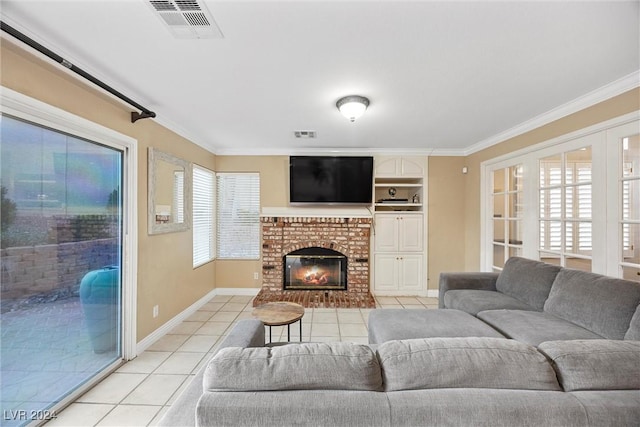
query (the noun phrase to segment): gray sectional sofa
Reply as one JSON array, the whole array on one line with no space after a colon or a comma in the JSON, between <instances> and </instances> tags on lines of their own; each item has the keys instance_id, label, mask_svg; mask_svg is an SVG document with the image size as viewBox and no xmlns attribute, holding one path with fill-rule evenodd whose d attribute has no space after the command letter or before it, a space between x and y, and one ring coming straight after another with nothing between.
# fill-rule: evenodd
<instances>
[{"instance_id":1,"label":"gray sectional sofa","mask_svg":"<svg viewBox=\"0 0 640 427\"><path fill-rule=\"evenodd\" d=\"M238 322L217 352L163 418L160 425L230 426L234 425L399 426L640 426L640 284L561 268L521 258L509 259L502 273L450 273L441 275L440 310L373 310L369 316L370 345L347 343L304 343L264 348L264 327L258 319Z\"/></svg>"},{"instance_id":2,"label":"gray sectional sofa","mask_svg":"<svg viewBox=\"0 0 640 427\"><path fill-rule=\"evenodd\" d=\"M440 277L439 300L440 308L455 309L472 314L505 336L536 346L545 341L581 339L591 339L640 340L640 283L556 266L523 258L513 257L508 260L500 273L442 273Z\"/></svg>"}]
</instances>

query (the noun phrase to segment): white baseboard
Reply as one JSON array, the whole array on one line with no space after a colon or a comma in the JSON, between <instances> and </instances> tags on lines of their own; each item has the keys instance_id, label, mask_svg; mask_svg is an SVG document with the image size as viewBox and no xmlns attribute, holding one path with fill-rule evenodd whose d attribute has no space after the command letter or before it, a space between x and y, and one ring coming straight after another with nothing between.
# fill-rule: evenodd
<instances>
[{"instance_id":1,"label":"white baseboard","mask_svg":"<svg viewBox=\"0 0 640 427\"><path fill-rule=\"evenodd\" d=\"M432 298L438 298L439 296L439 292L440 291L431 289L427 291L427 297Z\"/></svg>"},{"instance_id":2,"label":"white baseboard","mask_svg":"<svg viewBox=\"0 0 640 427\"><path fill-rule=\"evenodd\" d=\"M229 295L250 296L256 296L261 288L216 288L214 291L216 292L215 295Z\"/></svg>"},{"instance_id":3,"label":"white baseboard","mask_svg":"<svg viewBox=\"0 0 640 427\"><path fill-rule=\"evenodd\" d=\"M427 292L418 292L414 294L409 294L405 291L381 291L371 292L375 296L391 296L396 297L407 296L435 298L438 298L439 292L438 290L427 290Z\"/></svg>"},{"instance_id":4,"label":"white baseboard","mask_svg":"<svg viewBox=\"0 0 640 427\"><path fill-rule=\"evenodd\" d=\"M178 325L201 308L205 304L211 300L215 295L229 295L256 296L260 289L256 288L216 288L208 293L203 297L164 324L135 345L136 347L136 355L140 354Z\"/></svg>"}]
</instances>

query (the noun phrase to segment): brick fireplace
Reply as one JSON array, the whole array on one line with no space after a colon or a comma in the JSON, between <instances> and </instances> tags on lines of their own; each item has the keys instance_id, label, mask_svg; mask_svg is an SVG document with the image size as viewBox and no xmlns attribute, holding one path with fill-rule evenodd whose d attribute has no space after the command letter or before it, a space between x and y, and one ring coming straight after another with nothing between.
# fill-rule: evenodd
<instances>
[{"instance_id":1,"label":"brick fireplace","mask_svg":"<svg viewBox=\"0 0 640 427\"><path fill-rule=\"evenodd\" d=\"M254 305L275 301L287 301L296 302L306 307L348 307L373 308L375 304L369 288L370 245L371 217L311 217L289 216L262 216L261 220L262 228L262 270L263 282L262 289L254 300ZM289 254L303 253L308 248L320 248L344 255L346 259L346 290L324 289L320 286L310 290L284 290L285 276L285 257Z\"/></svg>"}]
</instances>

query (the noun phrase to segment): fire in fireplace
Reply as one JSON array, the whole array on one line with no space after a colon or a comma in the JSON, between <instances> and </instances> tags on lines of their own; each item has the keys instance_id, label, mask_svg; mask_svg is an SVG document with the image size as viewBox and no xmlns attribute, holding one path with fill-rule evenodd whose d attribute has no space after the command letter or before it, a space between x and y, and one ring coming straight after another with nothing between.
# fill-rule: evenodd
<instances>
[{"instance_id":1,"label":"fire in fireplace","mask_svg":"<svg viewBox=\"0 0 640 427\"><path fill-rule=\"evenodd\" d=\"M291 252L285 255L283 260L284 270L284 290L347 290L347 257L341 253L335 250L317 247L310 247Z\"/></svg>"}]
</instances>

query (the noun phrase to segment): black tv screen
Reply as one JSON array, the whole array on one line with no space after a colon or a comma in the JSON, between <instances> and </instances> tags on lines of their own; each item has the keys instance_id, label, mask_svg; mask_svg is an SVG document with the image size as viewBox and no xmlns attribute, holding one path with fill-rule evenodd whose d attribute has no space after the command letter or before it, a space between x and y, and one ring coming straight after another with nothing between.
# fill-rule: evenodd
<instances>
[{"instance_id":1,"label":"black tv screen","mask_svg":"<svg viewBox=\"0 0 640 427\"><path fill-rule=\"evenodd\" d=\"M370 205L372 201L373 169L373 157L321 156L290 156L290 171L289 175L290 187L290 204L331 204L354 205Z\"/></svg>"}]
</instances>

